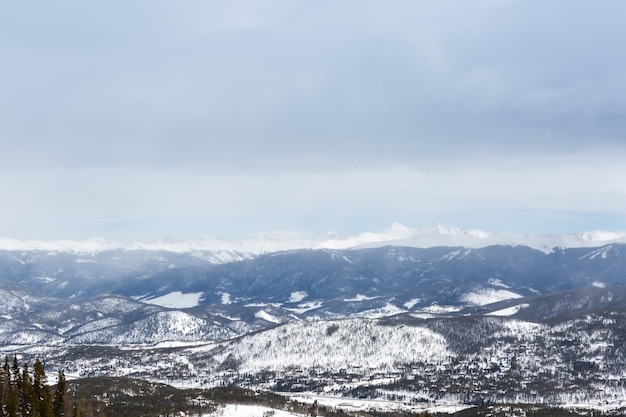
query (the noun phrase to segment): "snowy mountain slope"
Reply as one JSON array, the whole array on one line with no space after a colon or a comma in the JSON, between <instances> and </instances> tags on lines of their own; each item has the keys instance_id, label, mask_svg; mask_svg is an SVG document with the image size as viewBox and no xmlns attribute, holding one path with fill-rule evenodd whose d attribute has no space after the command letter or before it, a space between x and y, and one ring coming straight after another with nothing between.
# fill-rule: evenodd
<instances>
[{"instance_id":1,"label":"snowy mountain slope","mask_svg":"<svg viewBox=\"0 0 626 417\"><path fill-rule=\"evenodd\" d=\"M92 328L92 322L73 330L66 341L69 343L90 344L124 345L141 344L152 344L167 341L223 340L237 336L235 332L221 325L215 324L181 311L161 311L130 322L126 321L105 323L99 323L96 329Z\"/></svg>"},{"instance_id":2,"label":"snowy mountain slope","mask_svg":"<svg viewBox=\"0 0 626 417\"><path fill-rule=\"evenodd\" d=\"M130 252L112 253L103 252L87 257L83 254L30 252L6 253L0 261L0 276L5 276L5 284L0 285L0 298L9 297L0 308L0 314L7 316L36 311L48 318L38 323L53 331L62 334L75 326L104 318L135 319L134 312L144 314L170 309L184 311L191 309L196 317L213 321L210 311L222 311L218 323L225 326L265 328L269 325L301 318L314 319L352 317L378 317L410 311L424 311L439 306L454 309L578 288L608 288L626 284L626 245L611 244L602 247L561 249L548 253L522 246L495 246L483 248L444 247L426 248L394 247L342 250L299 250L273 253L226 264L213 264L190 255L139 251L132 257ZM224 317L238 317L227 324L223 323ZM19 291L10 297L10 291Z\"/></svg>"},{"instance_id":3,"label":"snowy mountain slope","mask_svg":"<svg viewBox=\"0 0 626 417\"><path fill-rule=\"evenodd\" d=\"M141 282L126 283L124 287L115 287L111 291L129 296L144 294L147 287L153 288L151 296L160 297L178 291L182 294L202 294L200 303L233 303L237 304L270 303L308 316L327 317L336 314L345 315L385 307L388 303L405 311L408 302L414 310L435 304L461 306L582 287L624 285L626 277L622 272L626 267L626 257L619 255L626 251L625 245L612 245L607 257L585 257L589 249L563 249L548 254L525 247L499 246L477 249L439 247L426 249L391 247L343 251L333 250L307 250L274 253L235 263L184 268L167 270Z\"/></svg>"},{"instance_id":4,"label":"snowy mountain slope","mask_svg":"<svg viewBox=\"0 0 626 417\"><path fill-rule=\"evenodd\" d=\"M0 345L27 345L40 343L117 345L150 344L166 341L207 341L222 340L275 326L276 322L270 322L259 316L259 312L267 310L280 322L295 318L294 313L270 307L218 306L206 306L193 309L176 310L142 303L126 297L109 295L100 295L92 298L67 300L41 296L43 295L8 282L7 288L0 289L0 305L3 309L0 319Z\"/></svg>"},{"instance_id":5,"label":"snowy mountain slope","mask_svg":"<svg viewBox=\"0 0 626 417\"><path fill-rule=\"evenodd\" d=\"M505 315L524 320L540 322L547 321L561 321L573 317L605 311L626 311L626 286L617 286L608 288L580 288L519 299L512 299L474 308L470 307L463 310L459 314L468 314Z\"/></svg>"}]
</instances>

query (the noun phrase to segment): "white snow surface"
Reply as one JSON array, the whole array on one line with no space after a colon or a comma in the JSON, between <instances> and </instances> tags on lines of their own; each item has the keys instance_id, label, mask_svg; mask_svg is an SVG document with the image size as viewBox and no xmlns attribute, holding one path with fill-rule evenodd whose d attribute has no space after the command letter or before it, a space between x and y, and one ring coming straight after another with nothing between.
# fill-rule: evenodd
<instances>
[{"instance_id":1,"label":"white snow surface","mask_svg":"<svg viewBox=\"0 0 626 417\"><path fill-rule=\"evenodd\" d=\"M289 302L294 303L296 303L301 301L305 299L308 295L308 293L304 291L298 291L296 292L292 292L290 296Z\"/></svg>"},{"instance_id":2,"label":"white snow surface","mask_svg":"<svg viewBox=\"0 0 626 417\"><path fill-rule=\"evenodd\" d=\"M258 405L227 404L223 406L220 406L214 413L204 414L201 417L264 417L268 416L279 417L301 417L304 415L291 413L283 410L280 410Z\"/></svg>"},{"instance_id":3,"label":"white snow surface","mask_svg":"<svg viewBox=\"0 0 626 417\"><path fill-rule=\"evenodd\" d=\"M323 302L319 301L311 301L306 303L298 304L296 308L292 308L282 307L286 310L298 313L299 314L303 314L308 311L320 308L323 304Z\"/></svg>"},{"instance_id":4,"label":"white snow surface","mask_svg":"<svg viewBox=\"0 0 626 417\"><path fill-rule=\"evenodd\" d=\"M255 313L255 317L259 318L266 321L274 323L281 323L281 320L275 317L263 310L261 310Z\"/></svg>"},{"instance_id":5,"label":"white snow surface","mask_svg":"<svg viewBox=\"0 0 626 417\"><path fill-rule=\"evenodd\" d=\"M41 241L25 241L6 238L0 238L0 250L37 250L53 252L96 253L109 250L159 250L180 253L211 253L211 255L198 255L216 263L244 259L252 255L298 249L340 249L382 247L391 245L424 248L440 246L478 248L495 245L527 246L549 253L555 248L599 247L613 243L626 243L626 232L598 231L591 231L575 234L527 235L505 234L494 234L474 229L465 231L455 227L439 223L429 227L416 229L396 223L379 233L367 232L351 236L344 236L331 232L316 236L301 232L268 232L236 240L230 240L207 237L198 237L185 240L170 239L147 243L123 241L108 241L97 238L82 241L66 240L45 242Z\"/></svg>"},{"instance_id":6,"label":"white snow surface","mask_svg":"<svg viewBox=\"0 0 626 417\"><path fill-rule=\"evenodd\" d=\"M410 310L411 308L421 301L419 298L415 298L408 301L403 304L404 306L405 307Z\"/></svg>"},{"instance_id":7,"label":"white snow surface","mask_svg":"<svg viewBox=\"0 0 626 417\"><path fill-rule=\"evenodd\" d=\"M463 295L460 299L463 302L473 305L485 305L505 300L518 298L522 298L522 295L507 290L503 290L487 288L483 288Z\"/></svg>"},{"instance_id":8,"label":"white snow surface","mask_svg":"<svg viewBox=\"0 0 626 417\"><path fill-rule=\"evenodd\" d=\"M202 292L192 293L183 293L179 291L176 291L159 297L139 300L145 303L170 308L190 308L198 306L203 294Z\"/></svg>"},{"instance_id":9,"label":"white snow surface","mask_svg":"<svg viewBox=\"0 0 626 417\"><path fill-rule=\"evenodd\" d=\"M521 309L529 307L529 304L525 303L521 304L506 308L489 313L486 315L499 316L510 316L515 314L519 312Z\"/></svg>"},{"instance_id":10,"label":"white snow surface","mask_svg":"<svg viewBox=\"0 0 626 417\"><path fill-rule=\"evenodd\" d=\"M446 413L451 414L466 409L471 408L474 406L459 404L447 404L443 401L436 403L417 403L411 404L406 402L375 399L361 399L341 397L335 397L323 395L317 395L310 393L299 394L297 393L287 393L289 397L301 403L311 404L316 400L319 406L323 406L350 411L369 410L376 410L390 413L391 412L400 410L411 411L415 413L421 413L425 412L432 413Z\"/></svg>"}]
</instances>

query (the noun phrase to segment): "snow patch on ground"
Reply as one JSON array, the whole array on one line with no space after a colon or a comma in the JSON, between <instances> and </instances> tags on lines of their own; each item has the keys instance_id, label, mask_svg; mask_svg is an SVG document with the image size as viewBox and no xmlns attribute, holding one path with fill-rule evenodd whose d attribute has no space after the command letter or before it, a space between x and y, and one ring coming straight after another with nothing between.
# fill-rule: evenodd
<instances>
[{"instance_id":1,"label":"snow patch on ground","mask_svg":"<svg viewBox=\"0 0 626 417\"><path fill-rule=\"evenodd\" d=\"M190 308L198 306L203 294L202 292L194 293L183 293L179 291L176 291L159 297L141 300L141 302L148 304L156 305L168 308Z\"/></svg>"},{"instance_id":2,"label":"snow patch on ground","mask_svg":"<svg viewBox=\"0 0 626 417\"><path fill-rule=\"evenodd\" d=\"M516 314L522 309L529 307L529 304L524 303L518 305L499 310L488 313L487 315L496 316L510 316Z\"/></svg>"},{"instance_id":3,"label":"snow patch on ground","mask_svg":"<svg viewBox=\"0 0 626 417\"><path fill-rule=\"evenodd\" d=\"M202 346L207 345L207 341L194 341L190 342L184 341L165 341L159 342L150 347L160 349L172 348L189 347ZM120 350L131 350L127 347L124 347L120 346Z\"/></svg>"},{"instance_id":4,"label":"snow patch on ground","mask_svg":"<svg viewBox=\"0 0 626 417\"><path fill-rule=\"evenodd\" d=\"M308 293L304 291L298 291L296 292L292 292L289 299L289 302L294 303L300 302L301 301L305 299L308 295Z\"/></svg>"},{"instance_id":5,"label":"snow patch on ground","mask_svg":"<svg viewBox=\"0 0 626 417\"><path fill-rule=\"evenodd\" d=\"M226 305L232 303L229 293L222 293L221 296L221 303Z\"/></svg>"},{"instance_id":6,"label":"snow patch on ground","mask_svg":"<svg viewBox=\"0 0 626 417\"><path fill-rule=\"evenodd\" d=\"M511 287L505 284L499 279L493 278L491 278L487 281L489 285L495 286L503 288L508 289Z\"/></svg>"},{"instance_id":7,"label":"snow patch on ground","mask_svg":"<svg viewBox=\"0 0 626 417\"><path fill-rule=\"evenodd\" d=\"M222 317L228 320L233 321L239 321L242 319L238 317L234 317L221 313L216 313L217 316Z\"/></svg>"},{"instance_id":8,"label":"snow patch on ground","mask_svg":"<svg viewBox=\"0 0 626 417\"><path fill-rule=\"evenodd\" d=\"M511 299L522 298L522 295L506 290L499 290L487 288L484 288L479 290L465 294L461 296L460 301L464 302L471 305L485 305L497 302Z\"/></svg>"},{"instance_id":9,"label":"snow patch on ground","mask_svg":"<svg viewBox=\"0 0 626 417\"><path fill-rule=\"evenodd\" d=\"M91 259L77 259L76 258L75 263L79 264L86 263L91 263L98 264L99 262L95 260Z\"/></svg>"},{"instance_id":10,"label":"snow patch on ground","mask_svg":"<svg viewBox=\"0 0 626 417\"><path fill-rule=\"evenodd\" d=\"M403 304L406 308L410 310L412 308L418 303L420 302L420 300L419 298L415 298L408 301Z\"/></svg>"},{"instance_id":11,"label":"snow patch on ground","mask_svg":"<svg viewBox=\"0 0 626 417\"><path fill-rule=\"evenodd\" d=\"M321 307L324 304L320 301L314 301L310 302L304 303L298 305L297 308L283 308L286 310L298 313L298 314L302 314L308 311L316 309Z\"/></svg>"},{"instance_id":12,"label":"snow patch on ground","mask_svg":"<svg viewBox=\"0 0 626 417\"><path fill-rule=\"evenodd\" d=\"M353 315L355 317L376 318L380 318L398 314L406 312L404 310L388 302L385 306L379 308L367 310Z\"/></svg>"},{"instance_id":13,"label":"snow patch on ground","mask_svg":"<svg viewBox=\"0 0 626 417\"><path fill-rule=\"evenodd\" d=\"M281 324L281 320L275 317L263 310L261 310L256 313L255 312L255 317L259 318L266 321L279 324L280 322Z\"/></svg>"},{"instance_id":14,"label":"snow patch on ground","mask_svg":"<svg viewBox=\"0 0 626 417\"><path fill-rule=\"evenodd\" d=\"M421 309L416 311L417 313L436 314L446 314L460 311L461 309L460 307L450 306L442 306L435 304L433 304L433 305L425 307Z\"/></svg>"},{"instance_id":15,"label":"snow patch on ground","mask_svg":"<svg viewBox=\"0 0 626 417\"><path fill-rule=\"evenodd\" d=\"M360 294L357 294L355 297L351 298L346 298L342 301L347 302L357 302L371 300L375 299L377 297L368 297L364 295Z\"/></svg>"},{"instance_id":16,"label":"snow patch on ground","mask_svg":"<svg viewBox=\"0 0 626 417\"><path fill-rule=\"evenodd\" d=\"M221 406L213 413L207 414L203 414L202 417L265 417L269 416L276 417L302 417L302 414L296 414L281 410L258 405L226 404L228 405Z\"/></svg>"},{"instance_id":17,"label":"snow patch on ground","mask_svg":"<svg viewBox=\"0 0 626 417\"><path fill-rule=\"evenodd\" d=\"M430 403L416 404L409 404L405 402L371 399L360 399L308 394L289 394L289 397L301 403L312 404L317 401L318 405L348 411L358 411L375 410L383 412L392 412L400 410L409 411L416 413L421 413L425 412L432 413L446 413L450 414L458 412L465 409L471 408L474 406L459 404L434 404Z\"/></svg>"}]
</instances>

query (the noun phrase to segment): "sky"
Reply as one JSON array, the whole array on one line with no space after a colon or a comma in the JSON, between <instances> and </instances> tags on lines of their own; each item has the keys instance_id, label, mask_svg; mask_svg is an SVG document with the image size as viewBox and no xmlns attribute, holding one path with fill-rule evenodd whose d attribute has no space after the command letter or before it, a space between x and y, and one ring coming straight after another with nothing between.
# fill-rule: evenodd
<instances>
[{"instance_id":1,"label":"sky","mask_svg":"<svg viewBox=\"0 0 626 417\"><path fill-rule=\"evenodd\" d=\"M626 1L488 0L203 1L62 1L4 2L0 7L0 237L44 240L102 238L110 240L151 241L166 237L209 236L232 239L270 230L297 230L316 234L331 230L345 235L383 229L396 222L417 228L437 222L501 233L575 233L590 230L626 230L626 30Z\"/></svg>"}]
</instances>

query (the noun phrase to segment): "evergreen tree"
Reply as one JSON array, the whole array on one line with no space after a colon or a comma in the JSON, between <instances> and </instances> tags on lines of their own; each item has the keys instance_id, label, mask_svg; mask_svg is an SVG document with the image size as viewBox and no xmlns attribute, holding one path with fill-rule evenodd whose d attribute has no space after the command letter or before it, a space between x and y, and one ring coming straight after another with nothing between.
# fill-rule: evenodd
<instances>
[{"instance_id":1,"label":"evergreen tree","mask_svg":"<svg viewBox=\"0 0 626 417\"><path fill-rule=\"evenodd\" d=\"M82 413L82 409L83 410L85 406L85 402L84 398L81 397L75 406L74 412L74 416L72 417L81 417Z\"/></svg>"},{"instance_id":2,"label":"evergreen tree","mask_svg":"<svg viewBox=\"0 0 626 417\"><path fill-rule=\"evenodd\" d=\"M19 415L22 417L38 417L36 409L32 403L32 381L29 372L28 364L24 363L21 377L19 379L18 391L19 405Z\"/></svg>"},{"instance_id":3,"label":"evergreen tree","mask_svg":"<svg viewBox=\"0 0 626 417\"><path fill-rule=\"evenodd\" d=\"M14 386L11 383L8 388L5 405L6 411L6 417L18 417L18 397L17 392Z\"/></svg>"},{"instance_id":4,"label":"evergreen tree","mask_svg":"<svg viewBox=\"0 0 626 417\"><path fill-rule=\"evenodd\" d=\"M6 411L4 407L7 400L8 388L10 384L10 371L7 375L6 368L8 365L8 356L5 356L5 365L0 372L0 417L6 417Z\"/></svg>"},{"instance_id":5,"label":"evergreen tree","mask_svg":"<svg viewBox=\"0 0 626 417\"><path fill-rule=\"evenodd\" d=\"M21 384L21 369L16 355L14 355L13 360L11 371L12 373L12 383L16 386L20 386Z\"/></svg>"},{"instance_id":6,"label":"evergreen tree","mask_svg":"<svg viewBox=\"0 0 626 417\"><path fill-rule=\"evenodd\" d=\"M53 417L67 417L65 412L66 408L67 382L64 373L61 369L58 374L58 381L56 389L54 393L53 404Z\"/></svg>"},{"instance_id":7,"label":"evergreen tree","mask_svg":"<svg viewBox=\"0 0 626 417\"><path fill-rule=\"evenodd\" d=\"M54 417L53 408L53 400L49 385L44 385L40 406L40 417Z\"/></svg>"},{"instance_id":8,"label":"evergreen tree","mask_svg":"<svg viewBox=\"0 0 626 417\"><path fill-rule=\"evenodd\" d=\"M39 359L36 359L33 366L33 378L31 394L31 409L32 407L31 417L51 417L52 413L52 403L50 391L47 385L47 379L43 365Z\"/></svg>"},{"instance_id":9,"label":"evergreen tree","mask_svg":"<svg viewBox=\"0 0 626 417\"><path fill-rule=\"evenodd\" d=\"M63 371L59 371L58 384L53 396L51 389L47 384L48 380L42 363L39 359L35 360L31 373L28 363L24 363L21 367L15 354L11 365L9 357L5 356L4 364L0 369L0 417L69 417L73 416L71 401L66 400L68 388ZM95 415L92 405L86 403L83 399L81 404L76 406L75 414L79 416L91 417Z\"/></svg>"}]
</instances>

